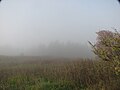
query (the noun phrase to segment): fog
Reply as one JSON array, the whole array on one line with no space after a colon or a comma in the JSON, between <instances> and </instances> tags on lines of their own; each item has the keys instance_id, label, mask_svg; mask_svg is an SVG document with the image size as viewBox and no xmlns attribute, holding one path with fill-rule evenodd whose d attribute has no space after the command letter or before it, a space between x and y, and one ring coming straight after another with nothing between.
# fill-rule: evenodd
<instances>
[{"instance_id":1,"label":"fog","mask_svg":"<svg viewBox=\"0 0 120 90\"><path fill-rule=\"evenodd\" d=\"M93 56L93 54L90 47L88 43L88 41L90 41L94 43L96 40L96 36L95 32L105 29L110 29L111 31L111 27L113 27L119 30L120 28L120 18L119 20L120 12L120 6L117 0L2 0L0 3L0 55L22 55L43 56L48 56L69 57L89 57Z\"/></svg>"}]
</instances>

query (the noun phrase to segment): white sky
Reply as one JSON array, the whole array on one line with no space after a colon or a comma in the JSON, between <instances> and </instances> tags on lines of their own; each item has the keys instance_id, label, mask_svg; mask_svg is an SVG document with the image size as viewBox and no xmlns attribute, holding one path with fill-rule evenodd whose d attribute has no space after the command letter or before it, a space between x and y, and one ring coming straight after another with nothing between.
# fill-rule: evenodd
<instances>
[{"instance_id":1,"label":"white sky","mask_svg":"<svg viewBox=\"0 0 120 90\"><path fill-rule=\"evenodd\" d=\"M87 43L88 39L90 41L94 41L96 37L95 32L100 30L104 28L108 29L112 27L114 27L120 30L120 6L117 1L118 0L3 0L0 4L0 45L5 46L3 45L8 45L18 47L30 47L40 45L38 44L43 43L47 44L52 41L56 41L57 40L63 42L69 42L67 41L82 43Z\"/></svg>"}]
</instances>

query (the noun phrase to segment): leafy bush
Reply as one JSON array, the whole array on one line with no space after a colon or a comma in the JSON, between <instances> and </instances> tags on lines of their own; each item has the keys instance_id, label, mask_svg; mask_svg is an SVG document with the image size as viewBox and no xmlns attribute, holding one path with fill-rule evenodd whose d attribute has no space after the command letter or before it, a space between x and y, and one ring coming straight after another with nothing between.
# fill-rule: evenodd
<instances>
[{"instance_id":1,"label":"leafy bush","mask_svg":"<svg viewBox=\"0 0 120 90\"><path fill-rule=\"evenodd\" d=\"M97 35L97 41L94 45L90 42L89 42L93 48L93 52L100 58L103 60L112 62L112 64L113 64L117 75L119 75L120 73L120 34L116 29L115 32L104 30L97 32L98 37Z\"/></svg>"}]
</instances>

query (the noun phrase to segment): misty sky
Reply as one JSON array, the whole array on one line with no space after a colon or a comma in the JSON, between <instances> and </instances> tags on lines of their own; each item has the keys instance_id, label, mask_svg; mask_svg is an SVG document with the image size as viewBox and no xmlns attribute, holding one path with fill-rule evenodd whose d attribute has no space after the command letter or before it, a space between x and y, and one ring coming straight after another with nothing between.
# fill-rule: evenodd
<instances>
[{"instance_id":1,"label":"misty sky","mask_svg":"<svg viewBox=\"0 0 120 90\"><path fill-rule=\"evenodd\" d=\"M10 46L8 45L15 47L30 47L39 45L41 43L46 44L52 41L56 41L57 40L61 42L66 42L71 41L69 42L87 43L88 39L90 41L94 41L96 37L95 32L105 28L108 29L112 27L114 27L120 30L120 18L119 20L120 14L120 6L117 0L3 0L0 4L0 46L5 46L3 45Z\"/></svg>"}]
</instances>

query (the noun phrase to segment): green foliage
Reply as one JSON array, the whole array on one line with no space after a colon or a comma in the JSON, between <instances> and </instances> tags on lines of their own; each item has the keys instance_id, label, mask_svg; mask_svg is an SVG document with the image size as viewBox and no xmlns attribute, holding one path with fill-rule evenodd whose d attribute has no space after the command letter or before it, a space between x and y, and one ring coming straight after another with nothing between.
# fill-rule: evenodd
<instances>
[{"instance_id":1,"label":"green foliage","mask_svg":"<svg viewBox=\"0 0 120 90\"><path fill-rule=\"evenodd\" d=\"M95 60L85 60L79 59L75 60L61 59L49 60L51 59L43 60L39 60L39 58L35 58L29 62L28 57L22 58L22 59L17 57L16 60L20 59L20 61L18 62L13 61L13 59L9 57L9 59L7 58L1 58L0 56L0 90L120 90L120 78L115 76L114 70L115 69L111 68L112 64L108 62L101 61ZM25 60L26 58L27 60L26 62ZM3 66L4 64L4 68Z\"/></svg>"},{"instance_id":2,"label":"green foliage","mask_svg":"<svg viewBox=\"0 0 120 90\"><path fill-rule=\"evenodd\" d=\"M33 79L33 77L21 75L22 76L16 75L18 76L10 77L10 78L6 80L7 81L3 83L5 84L1 84L2 87L0 89L11 90L73 90L73 86L71 85L69 84L71 83L65 82L51 82L47 80L46 80L43 78L41 78Z\"/></svg>"},{"instance_id":3,"label":"green foliage","mask_svg":"<svg viewBox=\"0 0 120 90\"><path fill-rule=\"evenodd\" d=\"M102 31L97 32L98 38L97 36L97 41L95 45L91 44L91 42L89 42L93 48L93 52L100 58L103 60L112 62L113 64L117 75L120 75L120 33L115 30L115 32L107 31L104 30Z\"/></svg>"}]
</instances>

